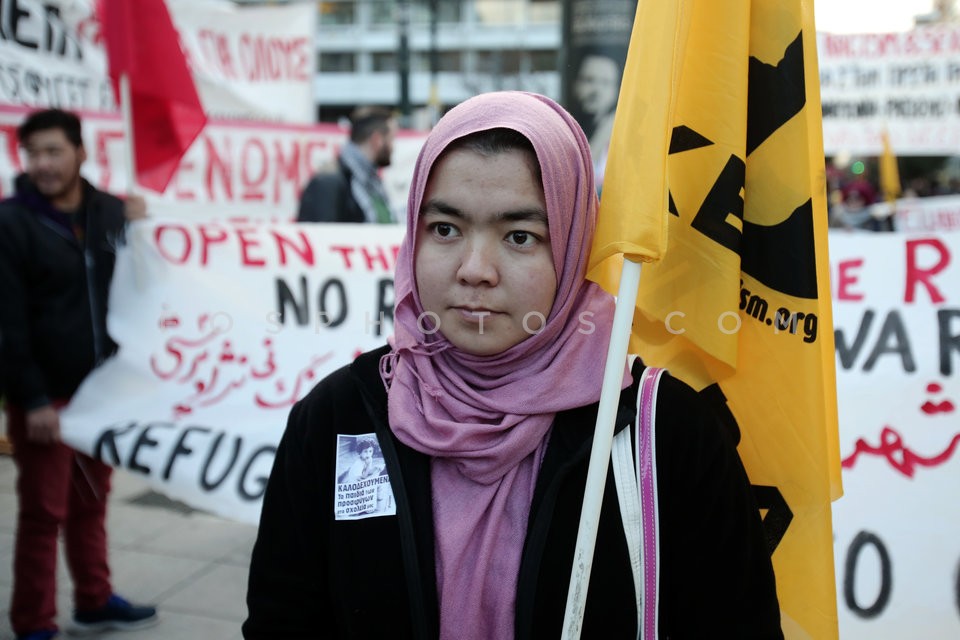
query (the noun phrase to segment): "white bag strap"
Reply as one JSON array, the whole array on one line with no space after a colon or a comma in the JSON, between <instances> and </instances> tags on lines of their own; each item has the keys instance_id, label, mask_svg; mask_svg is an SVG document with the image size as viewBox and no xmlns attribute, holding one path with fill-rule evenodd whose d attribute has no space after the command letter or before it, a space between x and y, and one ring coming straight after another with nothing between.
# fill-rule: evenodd
<instances>
[{"instance_id":1,"label":"white bag strap","mask_svg":"<svg viewBox=\"0 0 960 640\"><path fill-rule=\"evenodd\" d=\"M613 439L611 459L632 570L637 601L639 640L656 640L658 631L659 530L656 467L655 416L657 392L664 369L646 367L638 385L637 402L636 437L631 440L630 429L622 429ZM630 440L636 443L635 452Z\"/></svg>"},{"instance_id":2,"label":"white bag strap","mask_svg":"<svg viewBox=\"0 0 960 640\"><path fill-rule=\"evenodd\" d=\"M634 466L633 448L629 428L624 428L613 437L611 459L622 520L625 533L630 563L633 573L636 598L638 630L642 628L643 592L641 545L642 515L639 492Z\"/></svg>"}]
</instances>

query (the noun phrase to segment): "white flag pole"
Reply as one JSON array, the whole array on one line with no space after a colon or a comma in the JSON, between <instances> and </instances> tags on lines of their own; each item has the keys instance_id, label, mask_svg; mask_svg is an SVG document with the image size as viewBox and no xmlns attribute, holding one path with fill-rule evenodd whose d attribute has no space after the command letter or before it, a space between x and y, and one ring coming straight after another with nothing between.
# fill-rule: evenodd
<instances>
[{"instance_id":1,"label":"white flag pole","mask_svg":"<svg viewBox=\"0 0 960 640\"><path fill-rule=\"evenodd\" d=\"M125 72L120 75L119 81L121 110L125 142L124 147L127 187L127 193L131 195L136 193L136 172L134 148L134 135L132 117L132 104L129 79L129 74Z\"/></svg>"},{"instance_id":2,"label":"white flag pole","mask_svg":"<svg viewBox=\"0 0 960 640\"><path fill-rule=\"evenodd\" d=\"M610 341L608 349L593 443L591 451L580 521L563 626L562 640L576 640L580 637L603 495L611 453L612 441L634 312L640 278L641 263L624 258Z\"/></svg>"}]
</instances>

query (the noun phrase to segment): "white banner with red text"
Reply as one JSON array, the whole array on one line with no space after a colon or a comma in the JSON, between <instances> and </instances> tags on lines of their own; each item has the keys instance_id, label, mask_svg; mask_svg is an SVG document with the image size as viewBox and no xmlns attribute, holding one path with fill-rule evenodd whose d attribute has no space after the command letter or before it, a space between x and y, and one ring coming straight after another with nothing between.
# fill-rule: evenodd
<instances>
[{"instance_id":1,"label":"white banner with red text","mask_svg":"<svg viewBox=\"0 0 960 640\"><path fill-rule=\"evenodd\" d=\"M837 375L844 496L833 505L837 583L841 638L960 638L960 464L960 336L960 233L919 234L830 232L830 253L837 360Z\"/></svg>"},{"instance_id":2,"label":"white banner with red text","mask_svg":"<svg viewBox=\"0 0 960 640\"><path fill-rule=\"evenodd\" d=\"M313 77L315 73L314 41L316 22L316 4L303 2L265 7L238 6L226 0L168 0L167 4L205 110L211 117L303 123L314 122ZM117 112L117 103L108 79L106 56L93 0L0 0L0 104L25 106L35 108L57 107L74 111Z\"/></svg>"},{"instance_id":3,"label":"white banner with red text","mask_svg":"<svg viewBox=\"0 0 960 640\"><path fill-rule=\"evenodd\" d=\"M392 330L394 260L403 232L402 226L203 222L153 218L132 225L128 245L119 251L108 327L120 346L119 354L91 375L63 416L65 437L73 445L116 466L145 476L156 489L201 509L255 524L266 477L290 407L324 376L350 361L359 352L382 345ZM919 234L831 232L830 243L836 337L841 450L845 494L833 507L841 638L960 637L960 438L960 233Z\"/></svg>"},{"instance_id":4,"label":"white banner with red text","mask_svg":"<svg viewBox=\"0 0 960 640\"><path fill-rule=\"evenodd\" d=\"M818 33L818 51L823 117L824 151L829 156L840 154L879 156L882 148L881 134L888 130L893 153L899 156L954 155L960 147L960 24L942 24L899 33L836 34Z\"/></svg>"},{"instance_id":5,"label":"white banner with red text","mask_svg":"<svg viewBox=\"0 0 960 640\"><path fill-rule=\"evenodd\" d=\"M159 490L192 506L249 523L257 523L265 482L290 408L323 377L351 361L360 352L383 345L392 329L394 261L403 232L402 226L207 222L199 224L153 218L130 225L128 244L119 251L110 299L109 332L121 347L117 355L89 376L62 417L67 442L109 463L146 476Z\"/></svg>"},{"instance_id":6,"label":"white banner with red text","mask_svg":"<svg viewBox=\"0 0 960 640\"><path fill-rule=\"evenodd\" d=\"M945 195L920 198L906 198L897 200L894 205L894 216L895 228L899 231L909 232L934 233L960 231L960 195Z\"/></svg>"},{"instance_id":7,"label":"white banner with red text","mask_svg":"<svg viewBox=\"0 0 960 640\"><path fill-rule=\"evenodd\" d=\"M184 156L169 186L163 194L143 193L153 214L195 220L222 218L285 221L295 218L301 191L313 173L334 159L347 138L347 132L333 125L290 125L220 120L210 122ZM83 135L87 158L81 173L98 188L120 194L127 190L121 119L118 115L83 113ZM382 170L382 178L397 219L404 219L407 194L415 161L426 134L401 130L395 139L392 165ZM0 105L0 198L11 196L14 177L24 169L24 159L17 145L16 128L31 109Z\"/></svg>"},{"instance_id":8,"label":"white banner with red text","mask_svg":"<svg viewBox=\"0 0 960 640\"><path fill-rule=\"evenodd\" d=\"M171 17L178 32L204 108L209 117L250 120L264 119L292 123L310 123L316 120L313 92L315 64L316 3L300 2L254 6L240 6L226 0L167 0Z\"/></svg>"},{"instance_id":9,"label":"white banner with red text","mask_svg":"<svg viewBox=\"0 0 960 640\"><path fill-rule=\"evenodd\" d=\"M892 150L897 155L953 155L960 146L960 26L946 24L897 33L851 34L817 33L825 154L880 155L882 131L889 130ZM167 5L179 34L205 109L211 116L302 123L315 120L313 89L315 62L316 3L305 2L241 7L225 0L170 0ZM107 78L105 56L92 0L0 0L0 104L63 108L84 111L116 111L115 100Z\"/></svg>"}]
</instances>

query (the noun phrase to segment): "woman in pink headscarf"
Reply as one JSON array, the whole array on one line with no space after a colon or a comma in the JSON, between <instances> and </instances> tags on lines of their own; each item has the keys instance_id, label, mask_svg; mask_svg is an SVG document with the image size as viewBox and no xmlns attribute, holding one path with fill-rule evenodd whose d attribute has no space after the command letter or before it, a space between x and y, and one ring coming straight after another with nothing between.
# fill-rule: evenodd
<instances>
[{"instance_id":1,"label":"woman in pink headscarf","mask_svg":"<svg viewBox=\"0 0 960 640\"><path fill-rule=\"evenodd\" d=\"M611 297L584 277L598 209L588 142L574 119L552 100L535 94L504 92L477 96L452 109L431 132L418 158L408 205L407 229L395 276L395 332L388 346L366 354L323 381L293 409L268 485L251 565L245 638L559 638L614 305ZM756 505L733 441L687 386L663 375L650 402L659 416L646 433L656 436L654 491L644 491L636 473L611 475L604 498L582 638L665 637L782 638L773 573ZM644 366L626 364L617 428L633 470L633 442L643 439L636 407ZM351 483L337 483L342 457L358 438L377 440L387 466L378 477ZM644 498L653 500L653 513L631 515Z\"/></svg>"}]
</instances>

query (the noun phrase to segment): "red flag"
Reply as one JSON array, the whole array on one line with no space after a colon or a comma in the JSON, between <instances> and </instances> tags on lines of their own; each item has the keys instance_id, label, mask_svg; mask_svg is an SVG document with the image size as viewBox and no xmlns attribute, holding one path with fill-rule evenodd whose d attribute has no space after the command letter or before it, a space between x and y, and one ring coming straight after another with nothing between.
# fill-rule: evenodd
<instances>
[{"instance_id":1,"label":"red flag","mask_svg":"<svg viewBox=\"0 0 960 640\"><path fill-rule=\"evenodd\" d=\"M115 94L120 97L120 76L126 75L129 83L132 118L132 130L137 183L159 192L163 192L175 172L182 156L205 126L206 118L175 29L163 0L101 0L98 4L103 38L107 49L109 72Z\"/></svg>"}]
</instances>

